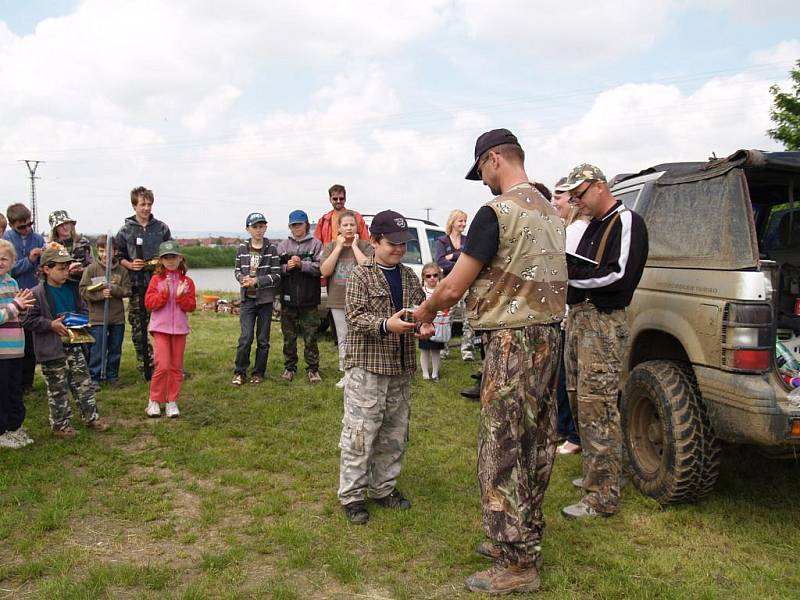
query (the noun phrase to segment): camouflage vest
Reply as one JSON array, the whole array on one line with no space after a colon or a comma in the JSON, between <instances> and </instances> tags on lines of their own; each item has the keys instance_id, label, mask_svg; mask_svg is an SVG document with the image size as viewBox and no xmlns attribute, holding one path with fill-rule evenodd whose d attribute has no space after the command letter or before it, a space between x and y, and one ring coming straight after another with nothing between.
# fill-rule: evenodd
<instances>
[{"instance_id":1,"label":"camouflage vest","mask_svg":"<svg viewBox=\"0 0 800 600\"><path fill-rule=\"evenodd\" d=\"M564 317L567 282L567 269L564 251L565 231L561 220L547 201L532 185L526 183L515 186L485 205L495 210L499 225L499 243L497 253L489 264L485 265L470 288L466 299L467 317L475 330L505 329L560 322Z\"/></svg>"}]
</instances>

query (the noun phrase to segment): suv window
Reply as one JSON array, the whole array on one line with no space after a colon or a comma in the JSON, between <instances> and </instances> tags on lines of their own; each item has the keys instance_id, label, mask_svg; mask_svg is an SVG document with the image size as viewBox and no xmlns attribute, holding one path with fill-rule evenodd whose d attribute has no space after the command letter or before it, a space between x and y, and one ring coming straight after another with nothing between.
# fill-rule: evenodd
<instances>
[{"instance_id":1,"label":"suv window","mask_svg":"<svg viewBox=\"0 0 800 600\"><path fill-rule=\"evenodd\" d=\"M436 262L436 238L443 236L443 231L439 230L426 229L425 231L430 249L430 253L433 261Z\"/></svg>"},{"instance_id":2,"label":"suv window","mask_svg":"<svg viewBox=\"0 0 800 600\"><path fill-rule=\"evenodd\" d=\"M414 238L407 242L407 250L401 262L412 264L422 264L422 257L418 235L416 230L412 229L408 229L409 232Z\"/></svg>"},{"instance_id":3,"label":"suv window","mask_svg":"<svg viewBox=\"0 0 800 600\"><path fill-rule=\"evenodd\" d=\"M636 188L638 189L624 191L619 193L614 193L615 198L622 202L625 207L632 210L635 208L636 201L642 188Z\"/></svg>"}]
</instances>

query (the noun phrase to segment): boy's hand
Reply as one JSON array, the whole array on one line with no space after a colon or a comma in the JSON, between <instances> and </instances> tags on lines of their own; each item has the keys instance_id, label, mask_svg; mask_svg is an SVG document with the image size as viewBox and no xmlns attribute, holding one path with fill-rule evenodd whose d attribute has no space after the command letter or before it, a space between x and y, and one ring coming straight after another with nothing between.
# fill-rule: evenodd
<instances>
[{"instance_id":1,"label":"boy's hand","mask_svg":"<svg viewBox=\"0 0 800 600\"><path fill-rule=\"evenodd\" d=\"M59 317L51 322L51 328L53 332L62 337L68 336L68 329L63 323L63 316Z\"/></svg>"},{"instance_id":2,"label":"boy's hand","mask_svg":"<svg viewBox=\"0 0 800 600\"><path fill-rule=\"evenodd\" d=\"M83 271L83 265L79 262L74 262L69 265L68 271L70 274L79 273Z\"/></svg>"},{"instance_id":3,"label":"boy's hand","mask_svg":"<svg viewBox=\"0 0 800 600\"><path fill-rule=\"evenodd\" d=\"M40 257L42 253L42 249L40 248L34 248L30 251L29 255L29 259L32 263Z\"/></svg>"},{"instance_id":4,"label":"boy's hand","mask_svg":"<svg viewBox=\"0 0 800 600\"><path fill-rule=\"evenodd\" d=\"M420 339L428 339L434 335L435 331L435 326L431 323L421 323L419 330L414 336Z\"/></svg>"},{"instance_id":5,"label":"boy's hand","mask_svg":"<svg viewBox=\"0 0 800 600\"><path fill-rule=\"evenodd\" d=\"M290 257L287 263L287 270L291 270L301 265L302 262L299 256L295 255L291 257Z\"/></svg>"},{"instance_id":6,"label":"boy's hand","mask_svg":"<svg viewBox=\"0 0 800 600\"><path fill-rule=\"evenodd\" d=\"M253 277L249 276L244 276L241 281L241 285L242 287L249 288L255 286L257 282L257 279Z\"/></svg>"},{"instance_id":7,"label":"boy's hand","mask_svg":"<svg viewBox=\"0 0 800 600\"><path fill-rule=\"evenodd\" d=\"M33 295L30 289L23 289L16 294L14 298L15 303L23 310L26 310L31 307L35 304L35 300Z\"/></svg>"},{"instance_id":8,"label":"boy's hand","mask_svg":"<svg viewBox=\"0 0 800 600\"><path fill-rule=\"evenodd\" d=\"M399 334L413 332L415 328L415 322L407 322L402 319L407 313L406 309L401 309L401 310L392 315L386 322L386 329L390 332Z\"/></svg>"},{"instance_id":9,"label":"boy's hand","mask_svg":"<svg viewBox=\"0 0 800 600\"><path fill-rule=\"evenodd\" d=\"M107 299L110 298L111 298L111 289L108 287L104 287L102 293L103 297Z\"/></svg>"}]
</instances>

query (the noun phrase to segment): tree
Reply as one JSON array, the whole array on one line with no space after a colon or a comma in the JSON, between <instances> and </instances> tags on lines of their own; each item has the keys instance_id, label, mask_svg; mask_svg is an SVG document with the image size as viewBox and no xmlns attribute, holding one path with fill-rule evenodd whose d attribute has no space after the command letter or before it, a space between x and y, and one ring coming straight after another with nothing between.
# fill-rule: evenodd
<instances>
[{"instance_id":1,"label":"tree","mask_svg":"<svg viewBox=\"0 0 800 600\"><path fill-rule=\"evenodd\" d=\"M786 149L790 151L800 151L800 60L797 60L795 69L790 70L790 76L793 81L793 92L782 92L777 85L770 86L770 92L773 97L773 107L770 113L771 119L777 126L767 132L770 137L783 143Z\"/></svg>"}]
</instances>

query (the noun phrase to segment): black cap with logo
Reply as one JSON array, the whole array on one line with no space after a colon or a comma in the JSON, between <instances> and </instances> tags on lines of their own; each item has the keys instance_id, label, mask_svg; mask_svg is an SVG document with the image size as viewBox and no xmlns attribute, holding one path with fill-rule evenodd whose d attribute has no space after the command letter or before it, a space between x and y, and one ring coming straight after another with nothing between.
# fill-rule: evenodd
<instances>
[{"instance_id":1,"label":"black cap with logo","mask_svg":"<svg viewBox=\"0 0 800 600\"><path fill-rule=\"evenodd\" d=\"M376 214L373 218L369 228L371 234L382 234L390 243L397 244L405 243L413 239L413 235L409 232L407 221L400 213L390 210L386 210Z\"/></svg>"},{"instance_id":2,"label":"black cap with logo","mask_svg":"<svg viewBox=\"0 0 800 600\"><path fill-rule=\"evenodd\" d=\"M519 142L515 135L506 129L495 129L484 133L478 137L475 147L475 161L466 176L466 180L473 180L478 181L482 179L478 174L478 167L481 155L492 148L505 144L511 144L519 146Z\"/></svg>"}]
</instances>

